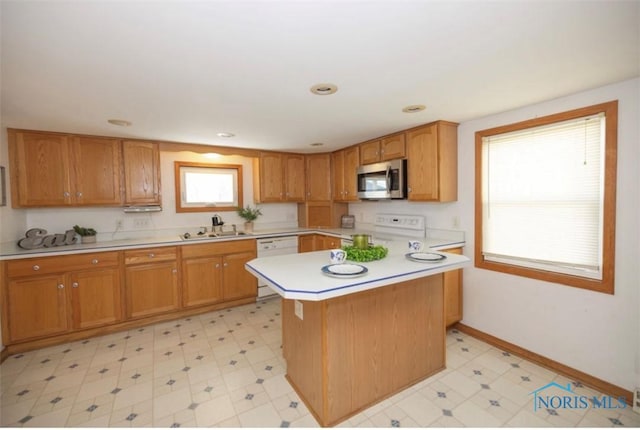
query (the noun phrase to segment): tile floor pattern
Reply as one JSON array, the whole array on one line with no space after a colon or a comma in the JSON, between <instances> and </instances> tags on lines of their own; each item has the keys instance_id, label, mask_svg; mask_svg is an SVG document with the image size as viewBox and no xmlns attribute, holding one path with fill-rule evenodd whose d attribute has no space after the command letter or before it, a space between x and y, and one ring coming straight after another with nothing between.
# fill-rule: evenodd
<instances>
[{"instance_id":1,"label":"tile floor pattern","mask_svg":"<svg viewBox=\"0 0 640 430\"><path fill-rule=\"evenodd\" d=\"M262 302L43 349L9 357L0 367L1 404L1 426L14 427L318 427L317 423L285 379L285 365L281 352L280 300ZM599 393L542 368L454 330L447 335L447 369L343 422L339 427L599 427L640 426L640 416L630 409L534 410L531 392L553 380L564 386L571 382L576 393L592 396Z\"/></svg>"}]
</instances>

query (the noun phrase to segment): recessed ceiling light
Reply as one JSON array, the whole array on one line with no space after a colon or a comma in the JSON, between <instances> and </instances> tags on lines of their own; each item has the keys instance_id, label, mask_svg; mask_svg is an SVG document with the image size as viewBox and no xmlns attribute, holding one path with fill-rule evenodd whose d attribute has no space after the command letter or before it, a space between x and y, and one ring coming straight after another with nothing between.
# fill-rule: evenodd
<instances>
[{"instance_id":1,"label":"recessed ceiling light","mask_svg":"<svg viewBox=\"0 0 640 430\"><path fill-rule=\"evenodd\" d=\"M221 133L217 133L218 138L219 137L226 138L230 138L235 136L235 134L227 132L219 132Z\"/></svg>"},{"instance_id":2,"label":"recessed ceiling light","mask_svg":"<svg viewBox=\"0 0 640 430\"><path fill-rule=\"evenodd\" d=\"M408 113L412 113L419 112L425 109L426 108L425 105L409 105L402 109L403 112Z\"/></svg>"},{"instance_id":3,"label":"recessed ceiling light","mask_svg":"<svg viewBox=\"0 0 640 430\"><path fill-rule=\"evenodd\" d=\"M311 143L310 146L317 147L322 146L325 144L321 142L314 142L316 143Z\"/></svg>"},{"instance_id":4,"label":"recessed ceiling light","mask_svg":"<svg viewBox=\"0 0 640 430\"><path fill-rule=\"evenodd\" d=\"M120 119L109 119L108 122L109 123L113 125L125 127L131 126L133 124L129 121Z\"/></svg>"},{"instance_id":5,"label":"recessed ceiling light","mask_svg":"<svg viewBox=\"0 0 640 430\"><path fill-rule=\"evenodd\" d=\"M334 84L328 83L322 83L312 86L310 89L311 92L317 95L328 95L333 94L337 91L338 87Z\"/></svg>"}]
</instances>

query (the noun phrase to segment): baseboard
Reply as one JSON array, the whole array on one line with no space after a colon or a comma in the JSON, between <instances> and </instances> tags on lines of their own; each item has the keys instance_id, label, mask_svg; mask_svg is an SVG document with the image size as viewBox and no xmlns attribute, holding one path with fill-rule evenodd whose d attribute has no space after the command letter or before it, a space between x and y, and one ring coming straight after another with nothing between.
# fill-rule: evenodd
<instances>
[{"instance_id":1,"label":"baseboard","mask_svg":"<svg viewBox=\"0 0 640 430\"><path fill-rule=\"evenodd\" d=\"M633 400L633 392L625 389L563 364L491 335L461 323L457 323L451 327L509 353L519 356L557 373L579 382L584 385L616 398L624 396L628 404L632 406Z\"/></svg>"}]
</instances>

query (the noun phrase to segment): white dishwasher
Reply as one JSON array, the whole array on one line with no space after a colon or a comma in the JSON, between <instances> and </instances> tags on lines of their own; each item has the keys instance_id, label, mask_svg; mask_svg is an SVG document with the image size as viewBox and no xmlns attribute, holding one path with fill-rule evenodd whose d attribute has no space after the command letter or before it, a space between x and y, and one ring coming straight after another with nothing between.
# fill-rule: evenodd
<instances>
[{"instance_id":1,"label":"white dishwasher","mask_svg":"<svg viewBox=\"0 0 640 430\"><path fill-rule=\"evenodd\" d=\"M259 258L279 255L294 254L298 253L298 236L281 236L279 237L269 237L257 239L257 257ZM258 277L258 300L277 294L277 293L267 286L265 281L262 278Z\"/></svg>"}]
</instances>

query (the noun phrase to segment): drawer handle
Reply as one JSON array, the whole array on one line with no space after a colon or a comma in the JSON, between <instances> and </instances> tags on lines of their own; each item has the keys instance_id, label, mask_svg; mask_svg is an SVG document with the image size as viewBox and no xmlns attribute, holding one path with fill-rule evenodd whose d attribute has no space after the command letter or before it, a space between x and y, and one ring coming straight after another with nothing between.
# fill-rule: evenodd
<instances>
[{"instance_id":1,"label":"drawer handle","mask_svg":"<svg viewBox=\"0 0 640 430\"><path fill-rule=\"evenodd\" d=\"M150 258L154 258L155 256L155 254L153 253L149 253L148 257Z\"/></svg>"},{"instance_id":2,"label":"drawer handle","mask_svg":"<svg viewBox=\"0 0 640 430\"><path fill-rule=\"evenodd\" d=\"M93 264L98 264L99 262L99 260L98 259L94 259L90 262Z\"/></svg>"},{"instance_id":3,"label":"drawer handle","mask_svg":"<svg viewBox=\"0 0 640 430\"><path fill-rule=\"evenodd\" d=\"M31 268L35 271L36 271L40 270L40 266L39 265L35 265Z\"/></svg>"},{"instance_id":4,"label":"drawer handle","mask_svg":"<svg viewBox=\"0 0 640 430\"><path fill-rule=\"evenodd\" d=\"M78 282L73 282L72 285L73 288L78 288L79 285Z\"/></svg>"},{"instance_id":5,"label":"drawer handle","mask_svg":"<svg viewBox=\"0 0 640 430\"><path fill-rule=\"evenodd\" d=\"M57 287L58 289L62 289L64 288L64 284L58 284Z\"/></svg>"}]
</instances>

